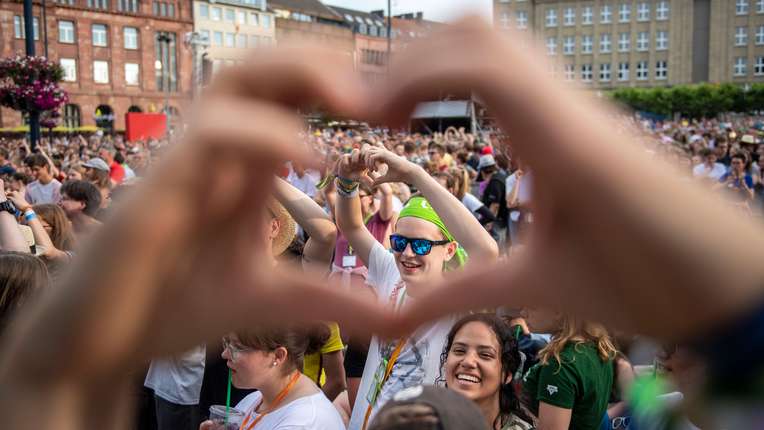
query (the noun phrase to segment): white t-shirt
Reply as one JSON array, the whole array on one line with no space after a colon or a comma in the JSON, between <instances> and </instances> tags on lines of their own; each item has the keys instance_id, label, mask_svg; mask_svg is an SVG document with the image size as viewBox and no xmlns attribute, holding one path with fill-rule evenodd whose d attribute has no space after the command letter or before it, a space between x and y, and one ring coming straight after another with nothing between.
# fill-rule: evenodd
<instances>
[{"instance_id":1,"label":"white t-shirt","mask_svg":"<svg viewBox=\"0 0 764 430\"><path fill-rule=\"evenodd\" d=\"M440 374L440 357L446 342L447 335L455 321L455 317L447 317L434 323L421 326L408 340L402 349L390 375L378 396L369 422L373 421L374 413L378 410L400 390L418 385L434 385ZM367 397L373 385L374 377L384 357L389 357L399 340L383 341L374 336L369 349L362 379L349 424L348 430L358 430L362 428L368 404ZM379 300L385 304L390 304L392 295L401 279L393 254L389 252L380 244L375 242L370 253L369 259L367 283L376 290ZM406 296L402 303L404 307L411 305L416 299ZM399 298L405 294L405 286L397 292Z\"/></svg>"},{"instance_id":2,"label":"white t-shirt","mask_svg":"<svg viewBox=\"0 0 764 430\"><path fill-rule=\"evenodd\" d=\"M714 164L713 168L708 168L705 163L697 164L693 169L693 176L707 177L717 181L725 174L727 170L724 164L718 162Z\"/></svg>"},{"instance_id":3,"label":"white t-shirt","mask_svg":"<svg viewBox=\"0 0 764 430\"><path fill-rule=\"evenodd\" d=\"M31 205L42 204L56 204L61 200L60 189L62 185L58 180L54 179L47 184L43 184L37 180L32 182L27 185L25 198Z\"/></svg>"},{"instance_id":4,"label":"white t-shirt","mask_svg":"<svg viewBox=\"0 0 764 430\"><path fill-rule=\"evenodd\" d=\"M305 194L312 198L314 198L317 192L316 185L320 180L320 172L313 170L305 170L303 176L300 178L290 166L290 172L287 178L287 181L296 188Z\"/></svg>"},{"instance_id":5,"label":"white t-shirt","mask_svg":"<svg viewBox=\"0 0 764 430\"><path fill-rule=\"evenodd\" d=\"M144 385L154 391L155 395L169 402L180 405L195 405L199 404L200 395L205 366L206 349L203 344L177 357L152 361L145 380Z\"/></svg>"},{"instance_id":6,"label":"white t-shirt","mask_svg":"<svg viewBox=\"0 0 764 430\"><path fill-rule=\"evenodd\" d=\"M526 171L520 183L520 188L518 191L518 200L520 205L523 206L527 205L530 201L531 197L531 174ZM508 196L511 194L517 182L517 176L515 172L506 179L505 184L506 192ZM511 210L510 215L511 221L517 222L520 216L520 212L516 210Z\"/></svg>"},{"instance_id":7,"label":"white t-shirt","mask_svg":"<svg viewBox=\"0 0 764 430\"><path fill-rule=\"evenodd\" d=\"M334 406L325 396L322 391L312 395L300 398L288 403L265 415L255 428L258 430L344 430L345 426L338 412ZM262 396L261 392L253 392L240 401L235 408L246 415L251 411L253 420L260 414L251 410L261 402Z\"/></svg>"},{"instance_id":8,"label":"white t-shirt","mask_svg":"<svg viewBox=\"0 0 764 430\"><path fill-rule=\"evenodd\" d=\"M470 212L475 213L478 209L485 205L476 197L470 193L465 193L462 199L462 202L464 205Z\"/></svg>"}]
</instances>

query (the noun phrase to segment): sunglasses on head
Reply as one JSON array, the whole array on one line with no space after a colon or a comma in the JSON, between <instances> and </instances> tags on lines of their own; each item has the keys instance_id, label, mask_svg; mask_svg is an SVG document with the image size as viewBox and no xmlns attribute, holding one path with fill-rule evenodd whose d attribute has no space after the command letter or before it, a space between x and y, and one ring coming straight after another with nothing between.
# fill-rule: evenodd
<instances>
[{"instance_id":1,"label":"sunglasses on head","mask_svg":"<svg viewBox=\"0 0 764 430\"><path fill-rule=\"evenodd\" d=\"M434 241L426 239L416 238L410 238L400 235L394 234L390 236L390 241L393 251L400 253L404 252L409 243L413 252L417 255L421 256L428 255L431 251L433 246L439 246L449 244L450 240L444 240Z\"/></svg>"}]
</instances>

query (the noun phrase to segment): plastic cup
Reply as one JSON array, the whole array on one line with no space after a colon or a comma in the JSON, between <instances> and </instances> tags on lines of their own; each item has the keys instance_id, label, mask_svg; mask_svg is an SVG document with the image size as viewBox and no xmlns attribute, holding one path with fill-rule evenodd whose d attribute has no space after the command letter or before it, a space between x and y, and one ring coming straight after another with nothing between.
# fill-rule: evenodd
<instances>
[{"instance_id":1,"label":"plastic cup","mask_svg":"<svg viewBox=\"0 0 764 430\"><path fill-rule=\"evenodd\" d=\"M210 412L209 419L217 425L216 430L238 430L244 419L245 415L240 411L234 408L228 408L228 416L226 421L226 405L212 405L210 408Z\"/></svg>"}]
</instances>

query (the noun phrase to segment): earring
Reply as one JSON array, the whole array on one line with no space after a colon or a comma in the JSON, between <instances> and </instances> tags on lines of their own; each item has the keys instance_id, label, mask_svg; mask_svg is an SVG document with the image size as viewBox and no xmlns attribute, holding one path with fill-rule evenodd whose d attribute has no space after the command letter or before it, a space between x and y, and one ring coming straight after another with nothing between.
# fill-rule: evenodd
<instances>
[{"instance_id":1,"label":"earring","mask_svg":"<svg viewBox=\"0 0 764 430\"><path fill-rule=\"evenodd\" d=\"M278 363L274 361L272 364L272 368L273 367L277 366Z\"/></svg>"}]
</instances>

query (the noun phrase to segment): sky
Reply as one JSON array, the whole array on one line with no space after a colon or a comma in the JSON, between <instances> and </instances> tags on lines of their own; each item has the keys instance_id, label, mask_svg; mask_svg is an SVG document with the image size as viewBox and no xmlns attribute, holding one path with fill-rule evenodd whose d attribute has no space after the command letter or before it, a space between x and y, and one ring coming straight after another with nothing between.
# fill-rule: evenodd
<instances>
[{"instance_id":1,"label":"sky","mask_svg":"<svg viewBox=\"0 0 764 430\"><path fill-rule=\"evenodd\" d=\"M450 21L466 13L478 14L490 20L492 12L492 0L391 0L393 15L420 11L424 12L424 18L430 20L444 22ZM349 8L368 12L372 10L387 9L387 0L322 0L324 4Z\"/></svg>"}]
</instances>

